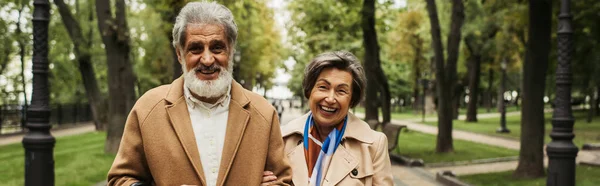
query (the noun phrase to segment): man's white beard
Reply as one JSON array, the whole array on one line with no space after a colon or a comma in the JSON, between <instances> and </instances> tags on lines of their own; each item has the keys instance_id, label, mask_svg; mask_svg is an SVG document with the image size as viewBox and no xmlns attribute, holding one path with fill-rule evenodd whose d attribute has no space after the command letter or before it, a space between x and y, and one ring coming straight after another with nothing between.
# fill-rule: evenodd
<instances>
[{"instance_id":1,"label":"man's white beard","mask_svg":"<svg viewBox=\"0 0 600 186\"><path fill-rule=\"evenodd\" d=\"M189 71L187 69L185 60L183 60L182 67L184 74L184 84L190 91L198 96L206 98L218 98L226 94L227 94L228 89L231 84L233 79L232 75L233 67L233 61L229 61L227 69L221 66L219 66L221 69L217 78L213 80L201 80L197 78L196 73L196 67L195 67ZM218 63L213 65L219 65Z\"/></svg>"}]
</instances>

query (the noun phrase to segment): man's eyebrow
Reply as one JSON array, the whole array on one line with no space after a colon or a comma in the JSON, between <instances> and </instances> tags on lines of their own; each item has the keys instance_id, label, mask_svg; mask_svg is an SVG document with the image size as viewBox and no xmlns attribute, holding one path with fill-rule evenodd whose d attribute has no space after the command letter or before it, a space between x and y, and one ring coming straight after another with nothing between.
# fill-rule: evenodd
<instances>
[{"instance_id":1,"label":"man's eyebrow","mask_svg":"<svg viewBox=\"0 0 600 186\"><path fill-rule=\"evenodd\" d=\"M210 43L210 45L214 45L217 44L221 45L226 46L226 45L225 41L221 40L211 40Z\"/></svg>"},{"instance_id":2,"label":"man's eyebrow","mask_svg":"<svg viewBox=\"0 0 600 186\"><path fill-rule=\"evenodd\" d=\"M202 43L197 41L193 41L189 43L188 42L187 49L189 49L193 47L203 46L202 45Z\"/></svg>"}]
</instances>

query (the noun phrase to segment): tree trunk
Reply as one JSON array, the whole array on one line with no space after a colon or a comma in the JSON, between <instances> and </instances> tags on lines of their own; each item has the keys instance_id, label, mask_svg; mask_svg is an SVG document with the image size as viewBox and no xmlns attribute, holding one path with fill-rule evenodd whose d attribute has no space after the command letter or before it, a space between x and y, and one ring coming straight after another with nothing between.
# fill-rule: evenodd
<instances>
[{"instance_id":1,"label":"tree trunk","mask_svg":"<svg viewBox=\"0 0 600 186\"><path fill-rule=\"evenodd\" d=\"M600 116L600 104L597 103L600 101L600 84L596 84L595 94L596 96L596 104L594 105L595 109L595 116Z\"/></svg>"},{"instance_id":2,"label":"tree trunk","mask_svg":"<svg viewBox=\"0 0 600 186\"><path fill-rule=\"evenodd\" d=\"M458 51L461 38L461 29L464 18L464 6L462 0L453 0L452 7L451 23L450 28L450 33L448 37L448 57L446 65L444 65L444 58L443 47L441 41L441 33L435 0L427 0L427 10L429 15L431 27L432 43L434 51L436 72L436 90L438 97L438 134L437 138L436 153L453 152L452 131L452 108L454 87L456 79L456 64L458 57Z\"/></svg>"},{"instance_id":3,"label":"tree trunk","mask_svg":"<svg viewBox=\"0 0 600 186\"><path fill-rule=\"evenodd\" d=\"M469 100L467 107L466 122L477 122L477 110L478 106L479 86L481 66L481 59L482 59L481 55L478 51L480 50L475 47L480 47L475 45L473 35L465 37L465 43L471 55L468 62L468 66Z\"/></svg>"},{"instance_id":4,"label":"tree trunk","mask_svg":"<svg viewBox=\"0 0 600 186\"><path fill-rule=\"evenodd\" d=\"M108 112L110 117L107 128L107 138L104 152L113 154L117 152L123 132L127 116L135 101L135 97L134 84L135 80L129 56L130 49L128 28L127 26L125 10L125 0L116 0L115 7L115 18L112 17L109 1L105 0L96 0L96 10L98 21L98 25L105 48L105 52L107 57L108 74L109 94L109 105Z\"/></svg>"},{"instance_id":5,"label":"tree trunk","mask_svg":"<svg viewBox=\"0 0 600 186\"><path fill-rule=\"evenodd\" d=\"M477 113L479 90L480 71L481 65L481 56L479 55L473 55L469 61L469 69L468 67L469 73L468 71L469 77L469 103L468 101L466 120L468 122L477 122Z\"/></svg>"},{"instance_id":6,"label":"tree trunk","mask_svg":"<svg viewBox=\"0 0 600 186\"><path fill-rule=\"evenodd\" d=\"M361 25L363 32L363 42L365 50L365 58L364 62L365 72L367 76L367 99L365 109L365 120L378 120L378 105L382 106L383 120L383 124L389 123L391 120L389 85L381 67L381 63L379 53L380 49L377 39L377 34L375 28L375 0L365 0L363 4L362 12L362 21ZM378 92L381 97L379 100L377 94Z\"/></svg>"},{"instance_id":7,"label":"tree trunk","mask_svg":"<svg viewBox=\"0 0 600 186\"><path fill-rule=\"evenodd\" d=\"M91 60L90 47L91 49L91 36L89 39L84 37L78 21L74 18L69 9L68 5L65 4L63 0L54 0L54 1L58 8L59 14L61 15L62 21L74 45L74 54L78 62L79 70L90 106L94 123L97 130L104 130L104 126L107 122L107 118L105 100L103 99L99 89L97 81ZM92 22L93 18L91 12L88 21ZM90 3L90 11L93 9ZM90 30L90 36L92 31Z\"/></svg>"},{"instance_id":8,"label":"tree trunk","mask_svg":"<svg viewBox=\"0 0 600 186\"><path fill-rule=\"evenodd\" d=\"M543 166L544 124L544 105L543 101L545 85L545 81L549 58L550 40L552 20L552 2L549 0L529 0L529 40L527 46L525 63L523 65L523 97L521 113L521 128L519 162L513 176L519 178L536 178L545 176L545 170Z\"/></svg>"},{"instance_id":9,"label":"tree trunk","mask_svg":"<svg viewBox=\"0 0 600 186\"><path fill-rule=\"evenodd\" d=\"M488 87L486 95L487 99L486 101L487 113L489 113L491 112L491 108L493 104L493 100L492 102L493 97L493 93L492 89L493 83L494 73L492 69L490 68L488 71Z\"/></svg>"},{"instance_id":10,"label":"tree trunk","mask_svg":"<svg viewBox=\"0 0 600 186\"><path fill-rule=\"evenodd\" d=\"M594 87L590 87L589 89L590 105L588 110L587 123L591 123L596 109L594 105L598 104L597 103L596 100L595 89Z\"/></svg>"}]
</instances>

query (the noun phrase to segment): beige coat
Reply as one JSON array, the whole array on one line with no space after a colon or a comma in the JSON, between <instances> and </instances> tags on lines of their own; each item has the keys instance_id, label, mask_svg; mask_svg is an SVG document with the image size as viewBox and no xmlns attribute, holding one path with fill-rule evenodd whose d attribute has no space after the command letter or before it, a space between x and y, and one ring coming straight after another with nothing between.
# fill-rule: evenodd
<instances>
[{"instance_id":1,"label":"beige coat","mask_svg":"<svg viewBox=\"0 0 600 186\"><path fill-rule=\"evenodd\" d=\"M155 185L176 186L185 184L192 185L206 185L204 174L195 138L183 93L183 79L180 77L171 84L152 89L139 98L128 117L119 150L108 175L108 185L130 185L135 182L142 181ZM231 98L225 139L218 176L217 185L259 185L262 180L263 170L271 170L278 178L278 183L284 185L290 184L292 174L289 162L284 155L282 138L277 113L271 105L261 96L246 90L234 81L231 88Z\"/></svg>"},{"instance_id":2,"label":"beige coat","mask_svg":"<svg viewBox=\"0 0 600 186\"><path fill-rule=\"evenodd\" d=\"M387 148L387 138L383 133L371 130L367 124L352 114L348 112L348 121L341 144L334 153L330 164L322 185L326 186L333 185L347 186L362 185L393 185L393 180L391 172L391 164ZM308 179L309 177L304 152L303 139L304 127L308 114L294 120L285 125L282 130L285 146L285 152L290 161L293 171L293 181L296 186L301 186L308 185Z\"/></svg>"}]
</instances>

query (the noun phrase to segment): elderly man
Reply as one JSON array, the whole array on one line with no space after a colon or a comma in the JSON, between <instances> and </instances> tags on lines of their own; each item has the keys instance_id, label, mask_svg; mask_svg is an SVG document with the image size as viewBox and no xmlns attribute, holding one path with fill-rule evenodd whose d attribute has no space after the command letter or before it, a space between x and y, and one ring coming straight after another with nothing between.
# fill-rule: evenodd
<instances>
[{"instance_id":1,"label":"elderly man","mask_svg":"<svg viewBox=\"0 0 600 186\"><path fill-rule=\"evenodd\" d=\"M260 185L264 170L271 170L278 179L274 184L287 185L291 183L291 169L283 151L283 143L276 111L264 98L245 89L232 79L233 62L232 57L237 36L237 28L230 10L222 5L212 2L196 2L187 4L178 15L173 30L173 43L183 69L184 75L170 84L161 86L147 92L137 101L128 118L118 153L108 174L108 185Z\"/></svg>"}]
</instances>

